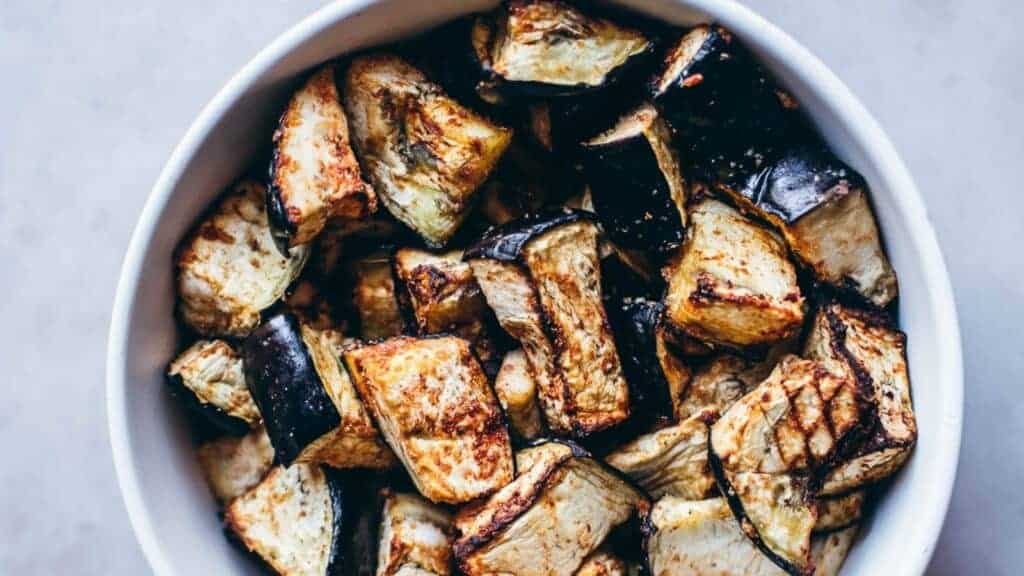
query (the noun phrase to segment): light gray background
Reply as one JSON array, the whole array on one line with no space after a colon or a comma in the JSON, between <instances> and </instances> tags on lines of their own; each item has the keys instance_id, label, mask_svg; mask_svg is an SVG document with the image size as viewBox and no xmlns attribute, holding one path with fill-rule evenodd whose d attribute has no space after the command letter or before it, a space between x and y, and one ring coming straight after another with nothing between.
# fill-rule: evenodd
<instances>
[{"instance_id":1,"label":"light gray background","mask_svg":"<svg viewBox=\"0 0 1024 576\"><path fill-rule=\"evenodd\" d=\"M139 0L113 3L0 0L0 265L0 315L10 327L0 335L0 573L140 574L149 571L133 536L117 488L109 452L104 409L104 355L116 276L134 223L161 166L200 108L257 50L318 5L313 1L235 2ZM1024 42L1016 28L1024 17L1024 3L992 0L762 1L754 7L808 46L844 79L882 123L911 169L927 201L953 280L963 332L966 380L966 429L955 498L930 572L937 574L1019 574L1024 560L1024 499L1020 496L1024 470L1024 424L1022 330L1024 290L1024 194L1018 169L1024 168L1024 115L1022 111Z\"/></svg>"}]
</instances>

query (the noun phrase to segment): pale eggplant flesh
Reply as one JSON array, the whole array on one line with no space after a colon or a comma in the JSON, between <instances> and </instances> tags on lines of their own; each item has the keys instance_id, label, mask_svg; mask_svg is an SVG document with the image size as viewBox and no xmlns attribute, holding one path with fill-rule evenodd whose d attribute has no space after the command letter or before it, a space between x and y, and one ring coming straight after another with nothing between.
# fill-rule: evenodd
<instances>
[{"instance_id":1,"label":"pale eggplant flesh","mask_svg":"<svg viewBox=\"0 0 1024 576\"><path fill-rule=\"evenodd\" d=\"M222 431L234 436L242 436L260 422L261 414L246 385L242 357L230 344L223 340L200 340L194 343L177 357L168 369L167 378L172 394L179 398L192 411Z\"/></svg>"}]
</instances>

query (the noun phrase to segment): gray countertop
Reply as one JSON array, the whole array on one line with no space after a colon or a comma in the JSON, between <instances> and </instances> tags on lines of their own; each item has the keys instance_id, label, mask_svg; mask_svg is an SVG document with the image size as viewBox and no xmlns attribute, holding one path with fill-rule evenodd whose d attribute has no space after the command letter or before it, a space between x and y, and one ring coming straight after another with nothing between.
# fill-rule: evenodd
<instances>
[{"instance_id":1,"label":"gray countertop","mask_svg":"<svg viewBox=\"0 0 1024 576\"><path fill-rule=\"evenodd\" d=\"M0 445L5 456L0 473L0 573L138 574L148 572L119 496L108 446L104 405L105 346L115 282L131 230L163 162L205 102L257 50L317 5L310 1L223 2L138 0L106 5L82 2L0 2L0 67L6 80L0 101L6 115L0 133L0 316L13 321L11 332L0 332L0 359L4 374L0 390ZM1024 191L1009 169L1024 162L1022 40L1016 25L1024 18L1024 4L993 0L817 1L760 0L755 7L810 48L843 78L881 122L908 164L925 197L952 276L963 333L966 380L966 425L956 493L931 570L934 574L1017 574L1024 559L1024 503L1018 485L1024 478L1021 324L1024 319Z\"/></svg>"}]
</instances>

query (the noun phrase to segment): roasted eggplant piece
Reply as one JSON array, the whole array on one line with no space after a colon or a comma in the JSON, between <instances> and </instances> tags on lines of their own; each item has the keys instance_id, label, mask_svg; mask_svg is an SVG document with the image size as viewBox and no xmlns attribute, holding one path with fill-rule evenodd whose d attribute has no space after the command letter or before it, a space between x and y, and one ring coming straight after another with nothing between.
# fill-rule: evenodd
<instances>
[{"instance_id":1,"label":"roasted eggplant piece","mask_svg":"<svg viewBox=\"0 0 1024 576\"><path fill-rule=\"evenodd\" d=\"M389 493L386 497L382 515L381 534L378 550L378 565L377 576L447 576L452 573L452 560L451 517L450 513L415 494Z\"/></svg>"},{"instance_id":2,"label":"roasted eggplant piece","mask_svg":"<svg viewBox=\"0 0 1024 576\"><path fill-rule=\"evenodd\" d=\"M855 525L839 531L827 534L817 535L812 539L812 552L815 562L815 576L838 576L845 560L856 538L859 527Z\"/></svg>"},{"instance_id":3,"label":"roasted eggplant piece","mask_svg":"<svg viewBox=\"0 0 1024 576\"><path fill-rule=\"evenodd\" d=\"M377 248L384 244L391 244L404 239L401 235L416 236L383 211L378 211L374 216L361 220L330 220L315 242L315 247L311 260L310 267L320 278L334 278L343 270L339 265L346 261L344 257L352 257L356 255L364 255L369 252L368 247Z\"/></svg>"},{"instance_id":4,"label":"roasted eggplant piece","mask_svg":"<svg viewBox=\"0 0 1024 576\"><path fill-rule=\"evenodd\" d=\"M679 159L671 145L671 132L652 105L645 104L622 117L611 129L583 142L581 157L596 211L605 231L614 242L621 246L664 253L681 245L686 223L686 185L680 169Z\"/></svg>"},{"instance_id":5,"label":"roasted eggplant piece","mask_svg":"<svg viewBox=\"0 0 1024 576\"><path fill-rule=\"evenodd\" d=\"M274 151L270 171L270 185L267 191L267 211L275 237L284 249L312 241L322 231L328 219L341 218L360 220L372 214L378 208L374 190L362 178L359 165L350 144L348 122L339 99L333 64L327 64L314 73L291 98L281 117L273 137Z\"/></svg>"},{"instance_id":6,"label":"roasted eggplant piece","mask_svg":"<svg viewBox=\"0 0 1024 576\"><path fill-rule=\"evenodd\" d=\"M650 91L655 103L677 133L681 156L696 176L712 181L737 181L762 167L776 155L779 148L794 137L798 123L790 110L796 102L777 87L727 30L717 25L701 24L684 34L666 54L660 70L650 83Z\"/></svg>"},{"instance_id":7,"label":"roasted eggplant piece","mask_svg":"<svg viewBox=\"0 0 1024 576\"><path fill-rule=\"evenodd\" d=\"M823 145L795 147L752 176L741 187L720 183L715 188L727 194L744 209L773 224L780 230L794 255L811 271L817 281L857 295L876 306L883 307L895 298L898 290L896 276L882 248L878 230L868 197L866 182L861 175L838 159Z\"/></svg>"},{"instance_id":8,"label":"roasted eggplant piece","mask_svg":"<svg viewBox=\"0 0 1024 576\"><path fill-rule=\"evenodd\" d=\"M690 224L685 242L675 262L668 268L669 288L665 299L667 319L688 335L708 343L737 348L770 344L790 337L800 329L804 317L803 302L794 267L787 258L786 246L774 233L749 221L733 208L717 200L705 198L690 211Z\"/></svg>"},{"instance_id":9,"label":"roasted eggplant piece","mask_svg":"<svg viewBox=\"0 0 1024 576\"><path fill-rule=\"evenodd\" d=\"M463 256L471 265L488 303L503 328L521 343L537 385L539 400L547 425L555 434L585 436L621 422L629 416L628 390L602 301L597 244L597 229L587 213L575 211L513 221L489 231Z\"/></svg>"},{"instance_id":10,"label":"roasted eggplant piece","mask_svg":"<svg viewBox=\"0 0 1024 576\"><path fill-rule=\"evenodd\" d=\"M874 419L871 432L853 456L830 471L822 488L822 493L828 495L840 494L890 476L898 470L910 455L917 437L917 428L912 403L906 357L906 335L892 326L888 319L880 313L858 309L833 302L823 306L817 313L805 346L804 356L818 360L833 370L855 378L869 397Z\"/></svg>"},{"instance_id":11,"label":"roasted eggplant piece","mask_svg":"<svg viewBox=\"0 0 1024 576\"><path fill-rule=\"evenodd\" d=\"M397 297L392 266L392 256L385 251L378 251L354 260L348 264L352 281L352 303L359 319L360 336L364 341L376 340L399 335L403 332L403 320Z\"/></svg>"},{"instance_id":12,"label":"roasted eggplant piece","mask_svg":"<svg viewBox=\"0 0 1024 576\"><path fill-rule=\"evenodd\" d=\"M261 312L275 303L283 296L288 286L299 274L309 254L309 248L302 246L292 248L285 257L275 247L264 204L266 193L263 184L250 180L243 180L233 187L178 249L176 262L180 317L190 327L202 335L244 337L259 324Z\"/></svg>"},{"instance_id":13,"label":"roasted eggplant piece","mask_svg":"<svg viewBox=\"0 0 1024 576\"><path fill-rule=\"evenodd\" d=\"M788 354L796 351L796 340L782 342L770 348L763 359L746 358L730 354L718 354L710 357L695 370L683 393L673 397L673 410L677 419L685 419L695 414L710 411L720 414L725 412L732 404L762 382L771 372L781 358Z\"/></svg>"},{"instance_id":14,"label":"roasted eggplant piece","mask_svg":"<svg viewBox=\"0 0 1024 576\"><path fill-rule=\"evenodd\" d=\"M184 351L169 366L167 377L174 394L182 398L188 407L222 430L233 435L242 435L260 422L261 415L246 385L242 358L227 342L220 340L199 340Z\"/></svg>"},{"instance_id":15,"label":"roasted eggplant piece","mask_svg":"<svg viewBox=\"0 0 1024 576\"><path fill-rule=\"evenodd\" d=\"M249 336L243 345L246 379L249 389L260 408L271 441L280 462L287 465L297 462L319 462L338 468L388 468L394 463L394 456L383 441L358 398L347 373L339 366L336 338L306 326L300 326L293 315L279 314L269 319Z\"/></svg>"},{"instance_id":16,"label":"roasted eggplant piece","mask_svg":"<svg viewBox=\"0 0 1024 576\"><path fill-rule=\"evenodd\" d=\"M323 288L332 288L330 280L320 279L315 280L301 277L293 285L284 299L284 309L296 316L300 323L320 331L345 331L346 322Z\"/></svg>"},{"instance_id":17,"label":"roasted eggplant piece","mask_svg":"<svg viewBox=\"0 0 1024 576\"><path fill-rule=\"evenodd\" d=\"M779 576L784 573L746 537L724 498L691 501L675 496L666 496L655 503L646 522L647 533L645 545L650 573L654 575L711 574L723 576Z\"/></svg>"},{"instance_id":18,"label":"roasted eggplant piece","mask_svg":"<svg viewBox=\"0 0 1024 576\"><path fill-rule=\"evenodd\" d=\"M405 466L418 490L433 502L461 503L489 494L507 484L514 476L510 439L500 408L487 378L466 341L456 337L445 336L424 338L396 337L377 344L358 347L345 352L344 361L359 393L382 430L384 437Z\"/></svg>"},{"instance_id":19,"label":"roasted eggplant piece","mask_svg":"<svg viewBox=\"0 0 1024 576\"><path fill-rule=\"evenodd\" d=\"M479 211L489 224L500 225L525 215L540 211L547 202L556 200L577 184L575 175L564 164L533 153L519 141L513 141L489 180L482 187Z\"/></svg>"},{"instance_id":20,"label":"roasted eggplant piece","mask_svg":"<svg viewBox=\"0 0 1024 576\"><path fill-rule=\"evenodd\" d=\"M345 484L335 473L326 472L318 466L306 464L296 464L289 467L278 466L272 469L260 483L247 493L235 499L227 506L224 516L225 524L238 538L247 549L257 555L277 573L285 576L326 575L343 574L346 560L345 548L351 529L345 520L348 508L360 504L347 497Z\"/></svg>"},{"instance_id":21,"label":"roasted eggplant piece","mask_svg":"<svg viewBox=\"0 0 1024 576\"><path fill-rule=\"evenodd\" d=\"M627 565L619 558L605 550L599 549L587 557L580 568L576 571L575 576L627 576Z\"/></svg>"},{"instance_id":22,"label":"roasted eggplant piece","mask_svg":"<svg viewBox=\"0 0 1024 576\"><path fill-rule=\"evenodd\" d=\"M545 431L538 405L536 383L530 371L527 359L522 350L511 350L505 356L494 382L494 391L504 411L511 428L523 439L531 439L539 437Z\"/></svg>"},{"instance_id":23,"label":"roasted eggplant piece","mask_svg":"<svg viewBox=\"0 0 1024 576\"><path fill-rule=\"evenodd\" d=\"M453 549L460 568L468 576L491 574L515 574L521 576L572 576L615 526L623 523L647 505L645 497L635 488L577 446L559 442L549 442L524 450L523 458L517 455L518 477L488 499L460 509L455 518L455 527L459 533Z\"/></svg>"},{"instance_id":24,"label":"roasted eggplant piece","mask_svg":"<svg viewBox=\"0 0 1024 576\"><path fill-rule=\"evenodd\" d=\"M353 138L362 163L372 181L380 199L391 214L417 232L431 246L442 247L455 232L472 208L476 190L486 179L511 141L511 130L497 125L455 102L421 72L396 56L377 54L358 57L350 64L345 81L344 102L351 121Z\"/></svg>"},{"instance_id":25,"label":"roasted eggplant piece","mask_svg":"<svg viewBox=\"0 0 1024 576\"><path fill-rule=\"evenodd\" d=\"M258 484L272 467L275 454L265 430L261 427L257 427L244 436L240 437L227 436L204 443L197 450L197 457L200 467L214 497L222 505L245 493Z\"/></svg>"},{"instance_id":26,"label":"roasted eggplant piece","mask_svg":"<svg viewBox=\"0 0 1024 576\"><path fill-rule=\"evenodd\" d=\"M606 19L590 16L573 6L557 0L510 0L494 14L494 36L491 42L490 68L501 81L499 88L508 92L538 96L565 96L609 86L641 56L651 52L651 44L640 32L620 26Z\"/></svg>"},{"instance_id":27,"label":"roasted eggplant piece","mask_svg":"<svg viewBox=\"0 0 1024 576\"><path fill-rule=\"evenodd\" d=\"M859 523L862 517L866 496L865 490L858 490L844 495L831 497L822 497L817 499L817 519L814 529L814 533L823 533L839 531Z\"/></svg>"},{"instance_id":28,"label":"roasted eggplant piece","mask_svg":"<svg viewBox=\"0 0 1024 576\"><path fill-rule=\"evenodd\" d=\"M810 553L810 536L817 520L817 508L813 496L818 478L862 436L869 419L866 399L856 380L846 374L831 372L821 363L788 356L781 360L766 380L730 407L711 428L709 459L717 481L747 535L778 565L792 574L813 574L813 563Z\"/></svg>"},{"instance_id":29,"label":"roasted eggplant piece","mask_svg":"<svg viewBox=\"0 0 1024 576\"><path fill-rule=\"evenodd\" d=\"M616 449L604 458L606 463L629 476L655 500L667 495L675 496L689 500L700 500L711 496L715 489L715 480L707 461L709 429L706 421L714 414L698 414L692 418L641 436Z\"/></svg>"},{"instance_id":30,"label":"roasted eggplant piece","mask_svg":"<svg viewBox=\"0 0 1024 576\"><path fill-rule=\"evenodd\" d=\"M477 357L485 365L498 363L500 359L500 332L468 263L462 262L462 251L451 251L439 254L412 248L399 248L393 256L393 269L399 301L407 311L407 321L414 333L421 336L442 333L450 333L461 337L470 342Z\"/></svg>"}]
</instances>

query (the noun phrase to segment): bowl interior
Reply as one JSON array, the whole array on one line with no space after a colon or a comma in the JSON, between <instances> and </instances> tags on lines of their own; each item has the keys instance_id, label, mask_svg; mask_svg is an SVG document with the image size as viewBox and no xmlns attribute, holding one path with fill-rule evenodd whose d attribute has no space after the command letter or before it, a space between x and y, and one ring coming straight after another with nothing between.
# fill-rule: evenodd
<instances>
[{"instance_id":1,"label":"bowl interior","mask_svg":"<svg viewBox=\"0 0 1024 576\"><path fill-rule=\"evenodd\" d=\"M184 420L164 388L164 371L176 348L172 254L176 244L212 199L241 172L270 136L281 106L297 73L336 55L389 41L489 5L493 2L391 0L377 3L350 2L328 6L278 39L232 80L202 114L174 154L151 195L130 245L115 304L108 362L108 404L114 456L130 516L146 555L158 574L254 574L253 565L224 538L215 505L195 464ZM945 515L959 448L961 380L959 337L948 278L918 193L889 142L845 87L800 45L749 11L727 0L626 0L621 3L678 24L715 20L734 30L796 96L841 158L862 172L867 179L888 250L901 282L900 323L909 336L909 358L920 437L914 456L892 483L845 565L844 575L866 575L883 562L889 574L914 574L923 572Z\"/></svg>"}]
</instances>

